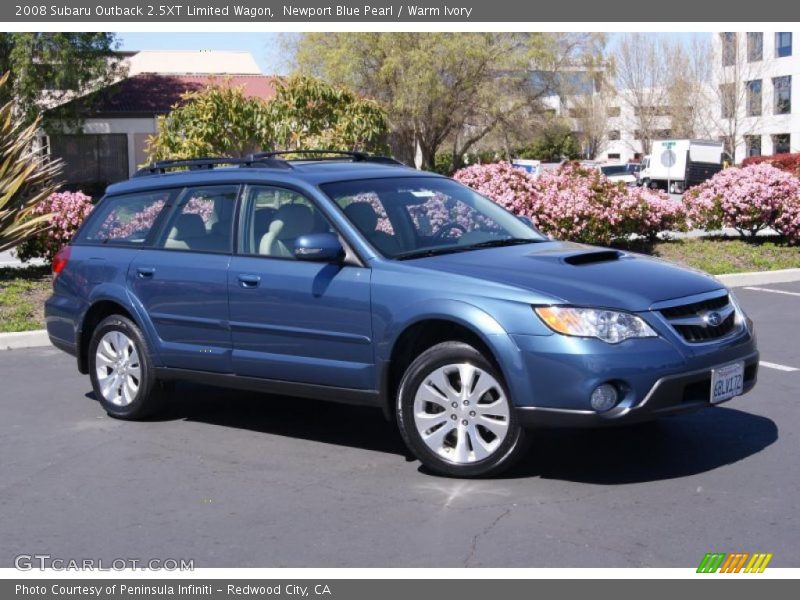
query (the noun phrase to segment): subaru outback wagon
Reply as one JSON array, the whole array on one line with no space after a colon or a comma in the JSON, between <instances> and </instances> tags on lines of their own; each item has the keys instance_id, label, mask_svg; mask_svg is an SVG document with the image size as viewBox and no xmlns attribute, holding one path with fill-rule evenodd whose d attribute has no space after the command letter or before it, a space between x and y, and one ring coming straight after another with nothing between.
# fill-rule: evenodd
<instances>
[{"instance_id":1,"label":"subaru outback wagon","mask_svg":"<svg viewBox=\"0 0 800 600\"><path fill-rule=\"evenodd\" d=\"M380 407L396 423L409 449L430 471L464 477L497 474L518 459L536 426L593 426L640 421L714 406L750 390L756 383L758 356L753 326L730 291L711 276L642 255L552 240L495 203L451 179L407 168L390 159L355 153L305 154L289 161L280 153L264 153L241 159L210 159L156 163L125 182L112 185L71 242L54 258L54 292L45 305L47 328L52 344L77 357L78 371L90 375L95 395L111 417L142 419L157 409L176 380Z\"/></svg>"}]
</instances>

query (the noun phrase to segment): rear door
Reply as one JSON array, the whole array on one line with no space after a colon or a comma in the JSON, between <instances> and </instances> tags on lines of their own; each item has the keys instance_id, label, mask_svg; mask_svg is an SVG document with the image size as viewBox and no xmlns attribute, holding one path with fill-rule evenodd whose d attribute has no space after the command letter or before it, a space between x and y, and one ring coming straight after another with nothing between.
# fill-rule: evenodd
<instances>
[{"instance_id":1,"label":"rear door","mask_svg":"<svg viewBox=\"0 0 800 600\"><path fill-rule=\"evenodd\" d=\"M155 246L140 251L130 265L128 275L129 287L147 311L158 336L161 355L166 367L219 372L231 372L231 338L228 324L227 269L231 258L233 234L233 220L239 185L211 185L185 188L179 193L173 210Z\"/></svg>"},{"instance_id":2,"label":"rear door","mask_svg":"<svg viewBox=\"0 0 800 600\"><path fill-rule=\"evenodd\" d=\"M374 389L375 380L370 308L370 268L352 265L299 261L293 257L294 240L303 234L332 231L332 227L319 209L302 193L275 186L251 186L244 194L240 234L239 253L231 259L228 282L233 350L233 370L240 375L302 383L357 389Z\"/></svg>"}]
</instances>

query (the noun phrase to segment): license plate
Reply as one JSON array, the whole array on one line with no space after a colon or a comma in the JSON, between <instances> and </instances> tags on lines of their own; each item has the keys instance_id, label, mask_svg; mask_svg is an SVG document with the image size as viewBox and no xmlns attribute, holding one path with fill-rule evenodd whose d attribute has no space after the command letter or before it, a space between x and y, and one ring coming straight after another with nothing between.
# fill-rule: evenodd
<instances>
[{"instance_id":1,"label":"license plate","mask_svg":"<svg viewBox=\"0 0 800 600\"><path fill-rule=\"evenodd\" d=\"M743 361L727 365L712 370L711 385L711 393L710 402L713 404L719 403L739 395L743 394L744 365Z\"/></svg>"}]
</instances>

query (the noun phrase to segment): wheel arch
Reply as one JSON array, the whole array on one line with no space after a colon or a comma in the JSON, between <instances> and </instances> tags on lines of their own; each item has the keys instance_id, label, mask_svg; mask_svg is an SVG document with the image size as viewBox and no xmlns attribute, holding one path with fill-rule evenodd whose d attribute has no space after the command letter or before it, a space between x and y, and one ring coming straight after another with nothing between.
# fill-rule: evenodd
<instances>
[{"instance_id":1,"label":"wheel arch","mask_svg":"<svg viewBox=\"0 0 800 600\"><path fill-rule=\"evenodd\" d=\"M398 327L388 343L382 345L389 350L381 360L380 379L380 389L383 409L386 418L393 418L397 391L403 375L408 367L418 355L436 344L447 341L461 341L473 346L483 354L498 371L507 383L510 375L503 361L509 348L510 339L499 323L486 313L476 307L460 303L455 303L460 305L457 311L451 310L425 314Z\"/></svg>"},{"instance_id":2,"label":"wheel arch","mask_svg":"<svg viewBox=\"0 0 800 600\"><path fill-rule=\"evenodd\" d=\"M116 314L123 316L131 320L140 329L151 353L154 347L150 338L150 333L136 307L126 300L125 296L121 297L115 294L107 293L101 293L92 298L80 322L77 338L77 357L79 373L88 374L88 349L93 332L99 323L107 317Z\"/></svg>"}]
</instances>

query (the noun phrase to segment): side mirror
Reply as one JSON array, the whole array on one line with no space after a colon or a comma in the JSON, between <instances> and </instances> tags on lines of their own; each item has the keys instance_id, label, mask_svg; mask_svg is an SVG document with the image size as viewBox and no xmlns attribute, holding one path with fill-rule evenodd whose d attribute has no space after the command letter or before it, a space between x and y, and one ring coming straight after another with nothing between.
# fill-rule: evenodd
<instances>
[{"instance_id":1,"label":"side mirror","mask_svg":"<svg viewBox=\"0 0 800 600\"><path fill-rule=\"evenodd\" d=\"M317 233L300 236L295 241L294 257L299 260L325 262L335 262L340 260L345 254L344 249L337 235L330 233Z\"/></svg>"},{"instance_id":2,"label":"side mirror","mask_svg":"<svg viewBox=\"0 0 800 600\"><path fill-rule=\"evenodd\" d=\"M535 229L535 226L532 220L532 219L527 216L518 216L518 219L525 224L530 227Z\"/></svg>"}]
</instances>

